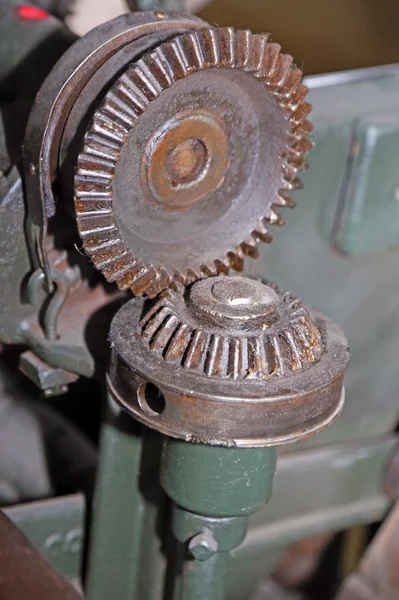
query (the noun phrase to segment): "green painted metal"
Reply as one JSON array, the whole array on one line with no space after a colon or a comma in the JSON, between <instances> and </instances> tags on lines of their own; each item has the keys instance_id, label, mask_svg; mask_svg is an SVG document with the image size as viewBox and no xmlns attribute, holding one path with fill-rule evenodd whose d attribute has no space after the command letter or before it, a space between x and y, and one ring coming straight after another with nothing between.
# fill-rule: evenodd
<instances>
[{"instance_id":1,"label":"green painted metal","mask_svg":"<svg viewBox=\"0 0 399 600\"><path fill-rule=\"evenodd\" d=\"M197 560L187 560L184 562L181 586L173 600L226 600L226 577L229 557L227 553L217 553L212 558L205 562L201 562Z\"/></svg>"},{"instance_id":2,"label":"green painted metal","mask_svg":"<svg viewBox=\"0 0 399 600\"><path fill-rule=\"evenodd\" d=\"M101 458L94 504L94 517L91 537L89 571L87 583L87 597L92 600L108 600L113 597L122 600L153 600L160 598L163 586L164 564L161 554L161 539L159 532L163 519L163 494L158 483L158 463L160 455L160 438L156 433L143 428L125 414L110 400L100 446Z\"/></svg>"},{"instance_id":3,"label":"green painted metal","mask_svg":"<svg viewBox=\"0 0 399 600\"><path fill-rule=\"evenodd\" d=\"M240 545L245 535L248 516L266 503L270 496L276 465L276 449L272 447L266 448L239 449L188 443L167 437L163 443L161 470L161 483L168 496L174 501L172 530L180 545L176 574L182 571L174 587L173 600L196 600L202 598L213 600L222 600L226 598L229 551ZM198 552L199 544L203 544L202 552Z\"/></svg>"},{"instance_id":4,"label":"green painted metal","mask_svg":"<svg viewBox=\"0 0 399 600\"><path fill-rule=\"evenodd\" d=\"M78 494L57 498L25 503L17 506L3 509L5 513L21 530L24 534L46 557L55 567L69 579L78 581L81 576L83 541L85 509L85 503L83 495Z\"/></svg>"},{"instance_id":5,"label":"green painted metal","mask_svg":"<svg viewBox=\"0 0 399 600\"><path fill-rule=\"evenodd\" d=\"M244 539L247 529L247 521L246 517L219 518L204 517L185 510L176 505L173 512L172 529L174 535L179 542L184 543L193 538L195 534L205 528L211 532L217 544L219 552L225 552L237 547Z\"/></svg>"},{"instance_id":6,"label":"green painted metal","mask_svg":"<svg viewBox=\"0 0 399 600\"><path fill-rule=\"evenodd\" d=\"M162 457L161 483L167 494L179 505L192 512L213 517L224 517L246 515L254 512L266 503L270 495L276 462L276 450L272 448L237 449L188 443L170 438L165 440Z\"/></svg>"},{"instance_id":7,"label":"green painted metal","mask_svg":"<svg viewBox=\"0 0 399 600\"><path fill-rule=\"evenodd\" d=\"M297 448L312 447L381 435L395 429L399 415L397 399L398 395L397 358L399 351L399 322L396 318L399 294L399 204L394 195L398 184L396 164L399 149L398 120L399 69L397 65L374 69L306 78L305 84L310 87L309 100L314 107L310 117L315 126L314 135L315 147L309 156L310 170L303 174L304 189L294 193L297 206L294 213L284 210L287 226L272 233L276 243L262 247L260 260L247 262L248 273L263 277L291 290L309 305L327 315L341 326L348 338L351 350L351 359L345 376L346 404L337 422L319 435L302 442ZM376 133L374 141L370 143L370 131Z\"/></svg>"}]
</instances>

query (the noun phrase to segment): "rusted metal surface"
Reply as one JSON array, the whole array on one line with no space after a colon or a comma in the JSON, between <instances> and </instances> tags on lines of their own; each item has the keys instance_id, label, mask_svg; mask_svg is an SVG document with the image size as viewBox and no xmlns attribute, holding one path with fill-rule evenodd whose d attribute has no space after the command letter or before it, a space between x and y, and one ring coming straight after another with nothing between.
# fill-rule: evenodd
<instances>
[{"instance_id":1,"label":"rusted metal surface","mask_svg":"<svg viewBox=\"0 0 399 600\"><path fill-rule=\"evenodd\" d=\"M134 294L153 297L176 280L186 285L198 279L234 269L242 270L244 255L257 257L259 241L270 242L269 224L283 224L278 207L293 206L289 193L302 185L296 174L307 166L304 157L313 144L306 138L313 128L307 119L311 106L305 102L307 88L301 84L301 72L293 63L292 57L280 53L280 45L270 42L268 35L253 35L249 32L223 28L186 33L158 46L124 71L106 95L86 133L75 180L75 205L79 231L87 253L109 281L116 282L122 289L131 288Z\"/></svg>"},{"instance_id":2,"label":"rusted metal surface","mask_svg":"<svg viewBox=\"0 0 399 600\"><path fill-rule=\"evenodd\" d=\"M397 503L390 514L381 526L366 552L360 564L358 572L346 579L336 599L337 600L397 600L399 593L399 504Z\"/></svg>"},{"instance_id":3,"label":"rusted metal surface","mask_svg":"<svg viewBox=\"0 0 399 600\"><path fill-rule=\"evenodd\" d=\"M127 14L102 25L89 33L70 48L62 57L47 78L40 90L28 122L24 144L24 159L25 183L28 200L28 227L31 247L35 260L35 268L41 267L46 273L48 286L51 290L51 277L49 271L49 263L45 245L49 218L55 214L55 205L52 186L57 176L60 145L65 125L74 105L97 70L117 52L130 44L135 44L139 39L139 53L143 52L141 41L148 34L150 45L153 41L151 34L158 32L169 35L190 29L195 29L205 25L201 20L176 13L167 14L149 11L145 13Z\"/></svg>"},{"instance_id":4,"label":"rusted metal surface","mask_svg":"<svg viewBox=\"0 0 399 600\"><path fill-rule=\"evenodd\" d=\"M329 425L339 413L343 405L343 377L348 359L347 341L338 327L321 315L309 312L298 299L291 294L246 278L221 276L195 283L190 289L165 292L155 303L136 299L126 304L114 317L110 334L113 350L113 358L108 382L112 397L139 421L169 436L203 443L247 447L279 444L307 437Z\"/></svg>"},{"instance_id":5,"label":"rusted metal surface","mask_svg":"<svg viewBox=\"0 0 399 600\"><path fill-rule=\"evenodd\" d=\"M0 596L6 600L39 600L82 600L83 596L70 584L51 566L40 552L36 550L20 531L4 514L0 511Z\"/></svg>"}]
</instances>

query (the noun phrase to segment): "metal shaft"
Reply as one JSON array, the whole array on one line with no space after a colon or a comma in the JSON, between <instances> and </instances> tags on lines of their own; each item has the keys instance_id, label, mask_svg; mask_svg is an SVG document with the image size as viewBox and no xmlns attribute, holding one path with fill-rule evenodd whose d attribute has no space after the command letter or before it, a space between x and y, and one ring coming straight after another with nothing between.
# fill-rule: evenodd
<instances>
[{"instance_id":1,"label":"metal shaft","mask_svg":"<svg viewBox=\"0 0 399 600\"><path fill-rule=\"evenodd\" d=\"M90 561L86 589L89 600L108 600L113 597L122 600L160 600L162 596L164 572L158 524L163 518L164 495L159 486L158 466L160 455L160 435L143 427L122 412L110 398L101 441L101 456L94 505L94 519L90 539ZM147 569L147 564L152 564L150 578Z\"/></svg>"},{"instance_id":2,"label":"metal shaft","mask_svg":"<svg viewBox=\"0 0 399 600\"><path fill-rule=\"evenodd\" d=\"M254 512L267 502L271 491L276 462L276 451L274 447L248 449L240 449L193 444L167 438L164 443L161 468L161 484L174 503L172 527L173 534L180 544L180 564L175 566L175 580L173 600L196 600L202 598L209 600L224 600L226 591L226 578L230 551L237 547L245 536L248 515Z\"/></svg>"}]
</instances>

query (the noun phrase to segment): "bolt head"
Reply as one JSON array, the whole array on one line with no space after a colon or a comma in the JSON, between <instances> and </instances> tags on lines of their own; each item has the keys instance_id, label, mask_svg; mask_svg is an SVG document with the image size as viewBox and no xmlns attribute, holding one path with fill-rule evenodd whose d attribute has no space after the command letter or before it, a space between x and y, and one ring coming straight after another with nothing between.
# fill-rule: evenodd
<instances>
[{"instance_id":1,"label":"bolt head","mask_svg":"<svg viewBox=\"0 0 399 600\"><path fill-rule=\"evenodd\" d=\"M198 534L193 537L190 541L188 547L191 554L194 558L200 561L205 561L210 559L218 550L218 544L211 531L207 529Z\"/></svg>"}]
</instances>

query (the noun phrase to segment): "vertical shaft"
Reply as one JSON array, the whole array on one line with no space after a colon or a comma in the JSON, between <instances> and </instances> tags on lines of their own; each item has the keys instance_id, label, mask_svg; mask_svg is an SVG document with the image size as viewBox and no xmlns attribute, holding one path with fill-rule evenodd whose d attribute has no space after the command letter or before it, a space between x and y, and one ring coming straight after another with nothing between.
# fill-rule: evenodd
<instances>
[{"instance_id":1,"label":"vertical shaft","mask_svg":"<svg viewBox=\"0 0 399 600\"><path fill-rule=\"evenodd\" d=\"M90 559L86 589L89 600L138 600L144 598L148 600L159 600L163 583L163 571L160 548L161 544L157 529L164 496L159 486L158 466L160 454L159 442L162 436L141 426L118 408L110 398L101 438L101 456L94 503L94 520L92 526L90 540ZM151 574L147 570L146 564L151 564Z\"/></svg>"},{"instance_id":2,"label":"vertical shaft","mask_svg":"<svg viewBox=\"0 0 399 600\"><path fill-rule=\"evenodd\" d=\"M228 552L217 553L206 561L202 562L198 560L184 560L182 578L181 586L176 599L183 600L225 600L226 588L226 573L228 565Z\"/></svg>"},{"instance_id":3,"label":"vertical shaft","mask_svg":"<svg viewBox=\"0 0 399 600\"><path fill-rule=\"evenodd\" d=\"M173 600L225 600L226 580L230 551L238 546L245 536L247 516L265 504L270 496L276 461L276 451L274 447L264 448L240 449L193 444L167 438L164 443L161 470L161 483L168 495L174 502L172 528L173 534L180 544L181 564L176 567Z\"/></svg>"}]
</instances>

